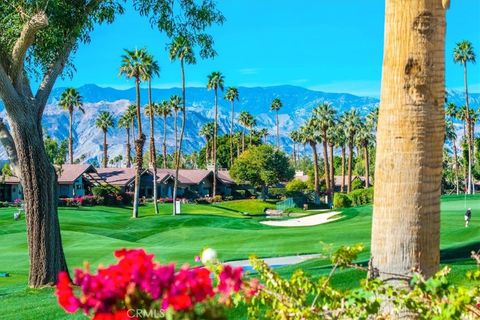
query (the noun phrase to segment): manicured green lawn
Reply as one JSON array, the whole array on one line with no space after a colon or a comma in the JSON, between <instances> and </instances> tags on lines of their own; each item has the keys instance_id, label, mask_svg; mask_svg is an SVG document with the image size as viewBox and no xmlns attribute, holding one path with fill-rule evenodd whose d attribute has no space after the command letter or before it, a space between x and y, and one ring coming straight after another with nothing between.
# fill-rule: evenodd
<instances>
[{"instance_id":1,"label":"manicured green lawn","mask_svg":"<svg viewBox=\"0 0 480 320\"><path fill-rule=\"evenodd\" d=\"M194 256L207 246L215 248L223 260L244 259L254 253L261 257L266 257L312 253L328 253L341 245L363 243L367 248L359 260L366 261L370 244L371 206L343 210L344 218L338 221L314 227L288 228L271 227L260 224L262 217L245 217L241 212L261 213L266 206L274 206L257 200L224 202L215 206L201 205L185 205L182 209L183 214L175 217L171 216L171 204L161 204L161 215L155 216L151 205L141 207L139 220L130 219L130 208L95 207L91 208L61 208L60 214L63 242L69 265L71 270L87 261L93 265L113 263L112 251L124 247L141 247L155 254L160 261L175 261L179 264L192 263ZM10 272L11 278L0 278L0 302L3 308L1 319L83 319L81 315L69 316L58 308L51 289L33 290L26 288L28 272L28 258L24 220L12 221L13 208L2 208L0 212L0 272ZM463 197L451 196L442 200L442 261L453 266L454 273L451 279L462 283L464 271L475 266L469 258L470 251L480 249L480 195L469 198L466 205L473 209L472 226L464 229L463 215L465 206ZM345 287L355 284L364 276L361 272L349 270L340 273L333 280L334 285ZM315 276L328 273L328 259L303 262L301 266ZM296 266L278 269L283 274L289 274Z\"/></svg>"}]
</instances>

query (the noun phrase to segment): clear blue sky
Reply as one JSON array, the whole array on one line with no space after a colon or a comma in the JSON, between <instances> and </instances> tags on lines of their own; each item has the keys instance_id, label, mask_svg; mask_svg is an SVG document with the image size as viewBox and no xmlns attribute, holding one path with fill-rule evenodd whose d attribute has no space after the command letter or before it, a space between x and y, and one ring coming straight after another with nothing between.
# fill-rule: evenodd
<instances>
[{"instance_id":1,"label":"clear blue sky","mask_svg":"<svg viewBox=\"0 0 480 320\"><path fill-rule=\"evenodd\" d=\"M214 60L200 61L197 65L187 67L187 84L191 86L203 86L207 75L212 71L220 70L226 76L226 85L241 86L265 86L285 84L297 85L313 89L332 92L348 92L356 94L379 96L383 43L384 0L356 0L328 1L306 0L220 0L220 8L228 20L224 25L211 30L216 42L216 48L219 54ZM77 71L73 78L57 82L57 86L79 86L89 83L120 88L132 87L133 83L117 76L123 48L145 47L155 55L161 66L161 77L153 82L155 87L175 87L180 85L179 65L169 61L166 49L167 38L151 27L147 19L139 15L129 7L125 15L118 17L114 24L97 27L92 36L92 42L80 47L74 58ZM470 68L469 80L472 91L480 92L480 0L453 0L447 18L447 87L452 88L461 88L463 84L462 68L452 62L452 50L457 41L469 39L475 47L479 62Z\"/></svg>"}]
</instances>

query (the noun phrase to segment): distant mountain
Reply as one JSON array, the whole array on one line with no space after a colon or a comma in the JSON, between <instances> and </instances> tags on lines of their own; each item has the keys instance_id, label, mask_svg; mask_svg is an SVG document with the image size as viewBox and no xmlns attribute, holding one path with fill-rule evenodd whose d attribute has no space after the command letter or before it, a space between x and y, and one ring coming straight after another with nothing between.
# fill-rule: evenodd
<instances>
[{"instance_id":1,"label":"distant mountain","mask_svg":"<svg viewBox=\"0 0 480 320\"><path fill-rule=\"evenodd\" d=\"M379 99L368 97L361 97L345 93L329 93L309 90L301 87L291 86L276 86L272 87L239 87L240 99L235 105L237 116L240 111L248 111L256 116L258 128L268 128L270 132L270 141L274 142L275 126L273 113L269 111L271 101L277 97L283 101L283 107L279 113L281 138L286 150L290 150L292 144L287 134L292 130L298 128L310 115L315 105L328 100L341 112L354 108L358 109L361 114L366 114L378 104ZM87 160L101 159L102 134L95 126L95 119L101 111L111 111L117 120L135 98L135 89L120 90L112 88L105 88L90 84L78 88L84 100L85 115L76 110L74 117L74 146L76 156L85 155ZM203 124L213 119L213 93L203 88L187 88L187 120L185 136L185 151L189 152L200 149L204 144L204 139L197 134ZM53 137L65 140L68 136L68 114L58 107L58 99L65 88L55 88L52 93L45 111L43 122L45 130ZM124 153L125 129L116 128L109 131L108 139L109 145L109 153L111 157ZM219 130L221 134L229 131L229 123L230 103L224 100L221 94L219 101ZM170 89L153 89L152 93L154 101L160 101L168 98L172 95L182 93L178 87ZM163 132L163 122L158 116L155 121L155 130L158 141L157 149L160 150L160 139ZM463 97L461 93L449 92L449 100L459 105L463 103ZM480 94L473 94L471 100L472 107L480 105ZM168 118L167 131L170 138L173 134L173 118ZM147 89L141 88L141 100L143 106L147 101ZM169 151L173 151L174 141L169 138L168 145ZM148 134L148 119L144 117L144 130ZM0 147L0 159L6 159L5 152ZM3 108L0 104L0 110L3 115ZM241 130L237 124L236 129Z\"/></svg>"}]
</instances>

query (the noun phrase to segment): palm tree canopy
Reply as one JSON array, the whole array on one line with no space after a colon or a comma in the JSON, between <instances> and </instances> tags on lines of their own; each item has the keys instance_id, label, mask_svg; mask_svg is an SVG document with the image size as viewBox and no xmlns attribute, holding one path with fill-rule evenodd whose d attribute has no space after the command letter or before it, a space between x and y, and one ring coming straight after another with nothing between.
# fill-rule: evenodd
<instances>
[{"instance_id":1,"label":"palm tree canopy","mask_svg":"<svg viewBox=\"0 0 480 320\"><path fill-rule=\"evenodd\" d=\"M127 112L125 112L120 118L118 122L118 127L128 129L126 130L130 129L132 121L132 115Z\"/></svg>"},{"instance_id":2,"label":"palm tree canopy","mask_svg":"<svg viewBox=\"0 0 480 320\"><path fill-rule=\"evenodd\" d=\"M104 111L100 113L96 120L96 124L97 128L101 129L106 132L110 127L114 127L115 125L113 117L111 113L106 111Z\"/></svg>"},{"instance_id":3,"label":"palm tree canopy","mask_svg":"<svg viewBox=\"0 0 480 320\"><path fill-rule=\"evenodd\" d=\"M445 114L447 117L452 118L456 118L458 117L458 113L459 111L457 107L457 105L451 102L446 105Z\"/></svg>"},{"instance_id":4,"label":"palm tree canopy","mask_svg":"<svg viewBox=\"0 0 480 320\"><path fill-rule=\"evenodd\" d=\"M272 101L270 109L272 111L279 111L281 109L283 105L280 99L278 98L276 98Z\"/></svg>"},{"instance_id":5,"label":"palm tree canopy","mask_svg":"<svg viewBox=\"0 0 480 320\"><path fill-rule=\"evenodd\" d=\"M328 102L325 102L315 107L313 111L313 115L316 119L321 130L326 130L331 126L334 124L336 114L336 110L333 108L332 104Z\"/></svg>"},{"instance_id":6,"label":"palm tree canopy","mask_svg":"<svg viewBox=\"0 0 480 320\"><path fill-rule=\"evenodd\" d=\"M124 50L125 54L122 55L122 59L121 66L119 70L119 75L123 75L127 78L145 79L148 78L149 69L148 68L149 55L146 50L143 48L141 49L130 50L126 49Z\"/></svg>"},{"instance_id":7,"label":"palm tree canopy","mask_svg":"<svg viewBox=\"0 0 480 320\"><path fill-rule=\"evenodd\" d=\"M353 139L359 128L361 124L361 120L359 115L356 109L352 108L351 110L344 113L342 117L342 121L346 136L350 139Z\"/></svg>"},{"instance_id":8,"label":"palm tree canopy","mask_svg":"<svg viewBox=\"0 0 480 320\"><path fill-rule=\"evenodd\" d=\"M356 144L361 147L367 147L373 144L375 138L369 127L365 124L364 123L360 123L359 125L355 136Z\"/></svg>"},{"instance_id":9,"label":"palm tree canopy","mask_svg":"<svg viewBox=\"0 0 480 320\"><path fill-rule=\"evenodd\" d=\"M305 144L306 143L315 143L321 140L320 132L319 128L318 123L314 118L308 120L305 124L301 126L299 131L300 137L301 142Z\"/></svg>"},{"instance_id":10,"label":"palm tree canopy","mask_svg":"<svg viewBox=\"0 0 480 320\"><path fill-rule=\"evenodd\" d=\"M159 116L166 117L172 114L172 108L169 101L165 101L165 100L158 104L156 111Z\"/></svg>"},{"instance_id":11,"label":"palm tree canopy","mask_svg":"<svg viewBox=\"0 0 480 320\"><path fill-rule=\"evenodd\" d=\"M222 73L217 71L215 71L208 75L207 85L207 89L210 90L215 90L219 89L223 91L224 89L224 77Z\"/></svg>"},{"instance_id":12,"label":"palm tree canopy","mask_svg":"<svg viewBox=\"0 0 480 320\"><path fill-rule=\"evenodd\" d=\"M229 101L232 102L236 100L238 101L239 99L239 93L237 88L233 87L229 87L228 89L227 87L226 93L224 98Z\"/></svg>"},{"instance_id":13,"label":"palm tree canopy","mask_svg":"<svg viewBox=\"0 0 480 320\"><path fill-rule=\"evenodd\" d=\"M61 108L70 112L73 112L74 109L77 108L83 113L84 113L82 98L79 92L74 88L67 88L62 93L60 98L59 105Z\"/></svg>"},{"instance_id":14,"label":"palm tree canopy","mask_svg":"<svg viewBox=\"0 0 480 320\"><path fill-rule=\"evenodd\" d=\"M182 110L182 99L180 96L176 95L172 95L169 102L170 106L173 111L177 112Z\"/></svg>"},{"instance_id":15,"label":"palm tree canopy","mask_svg":"<svg viewBox=\"0 0 480 320\"><path fill-rule=\"evenodd\" d=\"M187 63L188 64L195 64L196 62L195 55L193 51L192 46L190 42L186 37L182 36L178 36L170 43L169 48L169 52L170 60L174 61L178 59Z\"/></svg>"},{"instance_id":16,"label":"palm tree canopy","mask_svg":"<svg viewBox=\"0 0 480 320\"><path fill-rule=\"evenodd\" d=\"M458 138L457 137L456 131L452 120L447 120L445 124L445 140L448 141L454 141Z\"/></svg>"},{"instance_id":17,"label":"palm tree canopy","mask_svg":"<svg viewBox=\"0 0 480 320\"><path fill-rule=\"evenodd\" d=\"M376 131L378 122L379 112L379 108L377 105L373 110L368 113L366 117L366 126L372 130Z\"/></svg>"},{"instance_id":18,"label":"palm tree canopy","mask_svg":"<svg viewBox=\"0 0 480 320\"><path fill-rule=\"evenodd\" d=\"M454 47L453 58L454 62L459 63L465 64L469 62L475 63L476 58L473 46L471 42L466 40L464 40L458 43L457 43L455 49Z\"/></svg>"},{"instance_id":19,"label":"palm tree canopy","mask_svg":"<svg viewBox=\"0 0 480 320\"><path fill-rule=\"evenodd\" d=\"M144 58L143 63L143 67L145 71L141 76L142 80L147 81L151 80L154 77L159 75L160 73L160 67L158 63L154 58L153 55L152 55L147 52Z\"/></svg>"},{"instance_id":20,"label":"palm tree canopy","mask_svg":"<svg viewBox=\"0 0 480 320\"><path fill-rule=\"evenodd\" d=\"M239 117L239 123L245 127L249 127L249 123L252 121L253 117L250 113L246 111L241 111Z\"/></svg>"},{"instance_id":21,"label":"palm tree canopy","mask_svg":"<svg viewBox=\"0 0 480 320\"><path fill-rule=\"evenodd\" d=\"M269 132L267 128L261 128L259 132L262 137L265 137L269 135Z\"/></svg>"},{"instance_id":22,"label":"palm tree canopy","mask_svg":"<svg viewBox=\"0 0 480 320\"><path fill-rule=\"evenodd\" d=\"M145 115L150 116L152 113L153 115L157 114L157 112L159 105L155 103L151 103L153 104L147 104L144 109L144 111Z\"/></svg>"},{"instance_id":23,"label":"palm tree canopy","mask_svg":"<svg viewBox=\"0 0 480 320\"><path fill-rule=\"evenodd\" d=\"M254 115L249 114L249 116L247 120L246 126L251 129L257 125L257 121L256 120L253 116Z\"/></svg>"},{"instance_id":24,"label":"palm tree canopy","mask_svg":"<svg viewBox=\"0 0 480 320\"><path fill-rule=\"evenodd\" d=\"M208 140L214 135L214 122L208 122L201 127L199 134L204 137Z\"/></svg>"}]
</instances>

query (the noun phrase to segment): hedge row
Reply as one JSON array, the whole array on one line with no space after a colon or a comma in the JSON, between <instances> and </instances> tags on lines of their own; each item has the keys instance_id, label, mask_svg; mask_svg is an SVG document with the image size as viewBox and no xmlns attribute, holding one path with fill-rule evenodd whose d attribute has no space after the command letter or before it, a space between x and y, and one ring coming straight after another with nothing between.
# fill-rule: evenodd
<instances>
[{"instance_id":1,"label":"hedge row","mask_svg":"<svg viewBox=\"0 0 480 320\"><path fill-rule=\"evenodd\" d=\"M373 188L371 188L355 190L347 194L341 193L334 193L333 208L347 208L353 206L357 206L369 204L373 203Z\"/></svg>"}]
</instances>

